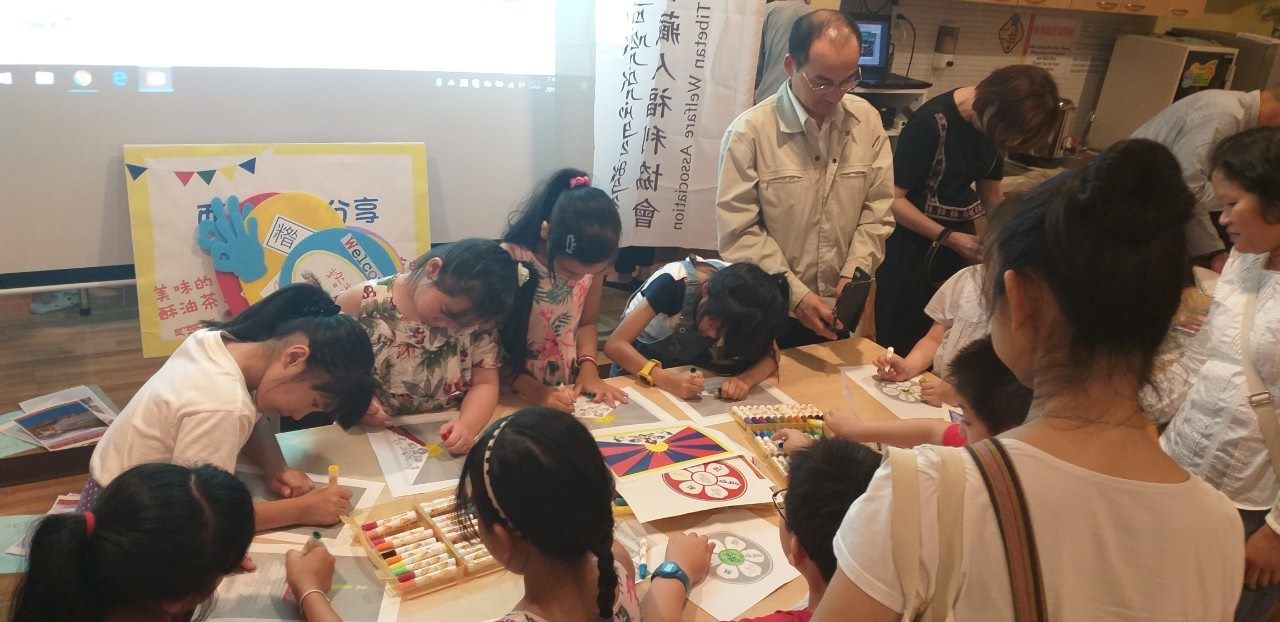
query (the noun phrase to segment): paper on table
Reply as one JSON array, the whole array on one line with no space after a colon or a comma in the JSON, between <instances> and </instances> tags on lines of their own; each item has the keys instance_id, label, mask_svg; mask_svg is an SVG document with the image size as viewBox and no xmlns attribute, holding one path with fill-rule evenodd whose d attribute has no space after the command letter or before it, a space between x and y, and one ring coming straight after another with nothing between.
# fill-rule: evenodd
<instances>
[{"instance_id":1,"label":"paper on table","mask_svg":"<svg viewBox=\"0 0 1280 622\"><path fill-rule=\"evenodd\" d=\"M329 526L298 526L261 534L260 536L291 542L305 542L312 537L312 533L318 531L327 544L331 545L339 541L347 541L351 534L350 527L342 522ZM351 501L353 512L371 507L375 504L385 485L381 482L339 477L338 485L352 493ZM260 470L246 465L237 465L235 474L248 488L254 501L275 500L281 498L272 492ZM305 474L318 486L328 486L328 476L309 473Z\"/></svg>"},{"instance_id":2,"label":"paper on table","mask_svg":"<svg viewBox=\"0 0 1280 622\"><path fill-rule=\"evenodd\" d=\"M658 473L722 459L733 457L740 447L726 442L724 438L709 428L704 428L685 422L674 422L659 426L643 425L624 426L592 433L608 466L619 480L638 478L650 473Z\"/></svg>"},{"instance_id":3,"label":"paper on table","mask_svg":"<svg viewBox=\"0 0 1280 622\"><path fill-rule=\"evenodd\" d=\"M117 415L116 409L100 392L100 388L82 385L23 401L18 404L23 411L30 413L58 404L79 401L83 403L101 419L110 424Z\"/></svg>"},{"instance_id":4,"label":"paper on table","mask_svg":"<svg viewBox=\"0 0 1280 622\"><path fill-rule=\"evenodd\" d=\"M394 417L391 424L403 432L423 442L425 446L388 429L368 429L367 435L392 495L397 497L451 488L456 486L466 456L453 456L441 445L439 431L443 424L458 417L460 411L453 410L435 413Z\"/></svg>"},{"instance_id":5,"label":"paper on table","mask_svg":"<svg viewBox=\"0 0 1280 622\"><path fill-rule=\"evenodd\" d=\"M54 405L19 416L14 421L45 448L51 451L66 449L96 442L105 432L108 425L87 402L73 401Z\"/></svg>"},{"instance_id":6,"label":"paper on table","mask_svg":"<svg viewBox=\"0 0 1280 622\"><path fill-rule=\"evenodd\" d=\"M685 400L660 389L664 395L693 421L701 425L718 425L732 421L730 411L735 406L784 404L795 404L795 400L788 396L769 380L765 380L752 388L744 399L736 401L726 401L716 397L716 392L727 378L709 375L705 377L704 391L692 400Z\"/></svg>"},{"instance_id":7,"label":"paper on table","mask_svg":"<svg viewBox=\"0 0 1280 622\"><path fill-rule=\"evenodd\" d=\"M293 598L285 599L285 553L299 547L295 545L253 543L247 551L259 568L253 573L233 574L224 578L216 591L213 610L207 620L250 622L273 620L304 620ZM382 579L377 576L365 553L360 549L341 547L329 547L336 561L330 598L333 609L344 622L391 622L398 617L400 599Z\"/></svg>"},{"instance_id":8,"label":"paper on table","mask_svg":"<svg viewBox=\"0 0 1280 622\"><path fill-rule=\"evenodd\" d=\"M19 411L0 415L0 458L8 456L39 447L38 443L12 420L26 413Z\"/></svg>"},{"instance_id":9,"label":"paper on table","mask_svg":"<svg viewBox=\"0 0 1280 622\"><path fill-rule=\"evenodd\" d=\"M67 493L59 496L45 515L65 514L74 513L80 498L79 493ZM35 529L29 529L24 535L5 549L6 554L26 557L29 553L30 541Z\"/></svg>"},{"instance_id":10,"label":"paper on table","mask_svg":"<svg viewBox=\"0 0 1280 622\"><path fill-rule=\"evenodd\" d=\"M770 503L772 498L771 481L760 476L741 455L726 459L687 467L616 483L617 491L625 500L638 521L646 522L703 511L746 505Z\"/></svg>"},{"instance_id":11,"label":"paper on table","mask_svg":"<svg viewBox=\"0 0 1280 622\"><path fill-rule=\"evenodd\" d=\"M946 408L930 406L920 401L921 385L919 378L904 382L893 382L883 381L878 378L878 372L874 364L842 368L844 376L852 380L862 389L900 418L905 419L948 419L948 412Z\"/></svg>"},{"instance_id":12,"label":"paper on table","mask_svg":"<svg viewBox=\"0 0 1280 622\"><path fill-rule=\"evenodd\" d=\"M27 541L41 515L5 515L0 517L0 545L5 548L6 552L0 555L0 574L25 572L26 566L26 547L21 545ZM23 553L15 554L13 550L19 546Z\"/></svg>"},{"instance_id":13,"label":"paper on table","mask_svg":"<svg viewBox=\"0 0 1280 622\"><path fill-rule=\"evenodd\" d=\"M624 387L624 391L628 397L628 402L611 408L604 404L593 402L582 396L575 405L575 416L591 431L605 431L625 426L643 424L660 424L666 422L676 422L675 418L631 387Z\"/></svg>"},{"instance_id":14,"label":"paper on table","mask_svg":"<svg viewBox=\"0 0 1280 622\"><path fill-rule=\"evenodd\" d=\"M731 509L716 514L690 531L707 536L712 542L711 568L708 578L690 590L689 599L717 620L735 619L787 583L801 575L787 560L779 542L778 527L743 509ZM650 542L650 559L663 560L668 538L647 527L645 531Z\"/></svg>"}]
</instances>

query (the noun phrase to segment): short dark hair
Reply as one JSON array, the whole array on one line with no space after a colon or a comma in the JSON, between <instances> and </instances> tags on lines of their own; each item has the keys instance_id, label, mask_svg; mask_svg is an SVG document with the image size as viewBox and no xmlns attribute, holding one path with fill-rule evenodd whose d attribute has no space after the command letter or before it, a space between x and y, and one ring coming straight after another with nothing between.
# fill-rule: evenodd
<instances>
[{"instance_id":1,"label":"short dark hair","mask_svg":"<svg viewBox=\"0 0 1280 622\"><path fill-rule=\"evenodd\" d=\"M1222 140L1215 149L1211 158L1210 170L1221 174L1258 198L1263 219L1270 224L1280 224L1280 127L1263 126L1241 132Z\"/></svg>"},{"instance_id":2,"label":"short dark hair","mask_svg":"<svg viewBox=\"0 0 1280 622\"><path fill-rule=\"evenodd\" d=\"M842 438L824 438L792 456L789 467L789 481L785 501L785 523L828 582L833 578L837 565L832 542L850 506L866 491L881 462L881 456L865 446Z\"/></svg>"},{"instance_id":3,"label":"short dark hair","mask_svg":"<svg viewBox=\"0 0 1280 622\"><path fill-rule=\"evenodd\" d=\"M788 53L793 59L797 68L803 67L807 63L812 45L822 35L831 31L842 34L846 31L853 36L856 42L855 47L860 53L861 45L861 33L852 17L839 11L828 9L814 10L799 18L793 25L789 36Z\"/></svg>"},{"instance_id":4,"label":"short dark hair","mask_svg":"<svg viewBox=\"0 0 1280 622\"><path fill-rule=\"evenodd\" d=\"M978 340L963 348L952 360L948 370L951 383L970 406L970 412L985 425L992 437L1022 424L1026 419L1032 399L1032 391L1021 383L997 355L989 336Z\"/></svg>"},{"instance_id":5,"label":"short dark hair","mask_svg":"<svg viewBox=\"0 0 1280 622\"><path fill-rule=\"evenodd\" d=\"M1009 270L1041 282L1052 294L1061 314L1054 350L1061 353L1054 372L1067 372L1062 380L1073 383L1093 372L1101 358L1133 366L1134 380L1140 384L1150 377L1154 356L1181 301L1184 274L1189 271L1184 226L1197 202L1184 182L1178 162L1167 148L1150 140L1130 139L1112 144L1085 167L1064 172L1036 186L1015 205L1002 206L991 226L985 269L989 309L995 310L1006 294L1002 276Z\"/></svg>"},{"instance_id":6,"label":"short dark hair","mask_svg":"<svg viewBox=\"0 0 1280 622\"><path fill-rule=\"evenodd\" d=\"M751 262L740 262L723 267L712 274L707 283L707 294L697 316L715 319L720 325L725 357L734 362L728 368L715 371L730 375L738 374L774 352L775 342L786 325L789 310L789 286L783 275L771 275Z\"/></svg>"},{"instance_id":7,"label":"short dark hair","mask_svg":"<svg viewBox=\"0 0 1280 622\"><path fill-rule=\"evenodd\" d=\"M1059 90L1051 74L1042 68L1031 65L1012 65L993 71L976 86L972 107L976 118L985 120L983 132L1001 149L1009 151L1030 150L1044 145L1056 127L1058 116Z\"/></svg>"},{"instance_id":8,"label":"short dark hair","mask_svg":"<svg viewBox=\"0 0 1280 622\"><path fill-rule=\"evenodd\" d=\"M432 259L441 258L443 265L433 282L435 287L448 296L465 298L471 306L462 322L477 323L502 319L508 314L521 287L517 274L517 261L494 240L468 238L435 247L417 259L409 276L409 283L414 287L425 278L426 266ZM532 278L532 267L526 266Z\"/></svg>"}]
</instances>

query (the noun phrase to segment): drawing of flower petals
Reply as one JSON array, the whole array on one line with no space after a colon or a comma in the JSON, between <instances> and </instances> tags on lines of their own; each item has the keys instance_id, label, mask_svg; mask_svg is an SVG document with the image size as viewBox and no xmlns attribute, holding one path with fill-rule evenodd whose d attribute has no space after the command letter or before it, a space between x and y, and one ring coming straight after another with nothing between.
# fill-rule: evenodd
<instances>
[{"instance_id":1,"label":"drawing of flower petals","mask_svg":"<svg viewBox=\"0 0 1280 622\"><path fill-rule=\"evenodd\" d=\"M764 563L766 556L762 551L755 549L748 549L743 551L743 555L746 560L757 564Z\"/></svg>"},{"instance_id":2,"label":"drawing of flower petals","mask_svg":"<svg viewBox=\"0 0 1280 622\"><path fill-rule=\"evenodd\" d=\"M688 470L674 470L666 475L671 479L680 482L689 481L693 476Z\"/></svg>"},{"instance_id":3,"label":"drawing of flower petals","mask_svg":"<svg viewBox=\"0 0 1280 622\"><path fill-rule=\"evenodd\" d=\"M725 477L720 477L717 481L718 485L729 490L735 490L742 487L742 482L736 477L727 476Z\"/></svg>"},{"instance_id":4,"label":"drawing of flower petals","mask_svg":"<svg viewBox=\"0 0 1280 622\"><path fill-rule=\"evenodd\" d=\"M713 498L722 499L728 497L729 493L726 489L718 485L713 485L705 487L705 494Z\"/></svg>"},{"instance_id":5,"label":"drawing of flower petals","mask_svg":"<svg viewBox=\"0 0 1280 622\"><path fill-rule=\"evenodd\" d=\"M717 481L717 477L709 472L701 471L692 474L692 481L704 486L709 485L714 485Z\"/></svg>"},{"instance_id":6,"label":"drawing of flower petals","mask_svg":"<svg viewBox=\"0 0 1280 622\"><path fill-rule=\"evenodd\" d=\"M719 463L710 463L705 466L705 470L710 473L718 477L721 477L729 474L730 470L726 465Z\"/></svg>"},{"instance_id":7,"label":"drawing of flower petals","mask_svg":"<svg viewBox=\"0 0 1280 622\"><path fill-rule=\"evenodd\" d=\"M709 541L712 545L712 551L713 555L718 555L725 547L724 543L719 540L715 539L709 539Z\"/></svg>"},{"instance_id":8,"label":"drawing of flower petals","mask_svg":"<svg viewBox=\"0 0 1280 622\"><path fill-rule=\"evenodd\" d=\"M687 494L694 495L700 494L704 490L704 485L691 481L680 483L679 489Z\"/></svg>"},{"instance_id":9,"label":"drawing of flower petals","mask_svg":"<svg viewBox=\"0 0 1280 622\"><path fill-rule=\"evenodd\" d=\"M747 544L741 539L732 535L725 536L724 545L728 548L738 550L742 550L747 548Z\"/></svg>"},{"instance_id":10,"label":"drawing of flower petals","mask_svg":"<svg viewBox=\"0 0 1280 622\"><path fill-rule=\"evenodd\" d=\"M716 574L723 579L728 580L733 580L739 578L740 575L739 568L725 564L720 564L715 570Z\"/></svg>"},{"instance_id":11,"label":"drawing of flower petals","mask_svg":"<svg viewBox=\"0 0 1280 622\"><path fill-rule=\"evenodd\" d=\"M748 560L734 570L740 570L742 574L746 575L747 577L754 578L760 576L764 570L760 566L749 561Z\"/></svg>"}]
</instances>

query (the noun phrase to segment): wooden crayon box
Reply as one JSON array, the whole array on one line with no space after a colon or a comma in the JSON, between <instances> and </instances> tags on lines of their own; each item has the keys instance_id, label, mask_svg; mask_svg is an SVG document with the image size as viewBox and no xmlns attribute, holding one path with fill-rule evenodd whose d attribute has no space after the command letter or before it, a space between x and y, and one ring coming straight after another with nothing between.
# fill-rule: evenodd
<instances>
[{"instance_id":1,"label":"wooden crayon box","mask_svg":"<svg viewBox=\"0 0 1280 622\"><path fill-rule=\"evenodd\" d=\"M780 447L771 438L773 434L782 429L794 429L817 438L828 436L824 413L811 404L775 404L770 405L736 406L731 409L731 417L746 433L751 440L749 444L754 454L753 461L769 473L776 482L785 484L788 480L788 462Z\"/></svg>"}]
</instances>

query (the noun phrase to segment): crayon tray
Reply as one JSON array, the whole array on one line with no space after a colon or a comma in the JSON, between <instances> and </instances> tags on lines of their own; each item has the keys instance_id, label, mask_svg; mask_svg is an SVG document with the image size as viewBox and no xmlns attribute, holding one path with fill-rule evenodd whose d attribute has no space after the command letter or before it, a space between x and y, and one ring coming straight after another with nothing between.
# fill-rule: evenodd
<instances>
[{"instance_id":1,"label":"crayon tray","mask_svg":"<svg viewBox=\"0 0 1280 622\"><path fill-rule=\"evenodd\" d=\"M466 538L460 529L461 525L456 518L454 500L451 496L433 501L418 503L416 508L420 516L424 517L444 537L446 544L460 561L465 575L469 578L486 574L502 569L501 564L491 555L478 538Z\"/></svg>"},{"instance_id":2,"label":"crayon tray","mask_svg":"<svg viewBox=\"0 0 1280 622\"><path fill-rule=\"evenodd\" d=\"M788 460L770 437L776 432L783 429L797 429L817 438L828 436L824 413L811 404L775 404L769 405L735 406L731 408L731 417L746 433L751 440L749 444L754 454L753 461L770 473L776 482L785 483L788 479Z\"/></svg>"},{"instance_id":3,"label":"crayon tray","mask_svg":"<svg viewBox=\"0 0 1280 622\"><path fill-rule=\"evenodd\" d=\"M356 539L372 561L378 575L388 582L404 600L427 594L459 583L463 580L465 565L434 524L424 518L408 499L375 506L367 510L358 521L348 519L356 533ZM394 526L383 529L365 529L368 525L399 517ZM425 545L426 540L395 545L399 540L411 540L423 535L436 541ZM407 572L418 573L425 570L432 573L421 577L414 576L405 582L400 580ZM428 568L408 568L424 561L434 561ZM421 556L424 547L432 549L425 559ZM419 549L406 549L417 544Z\"/></svg>"}]
</instances>

